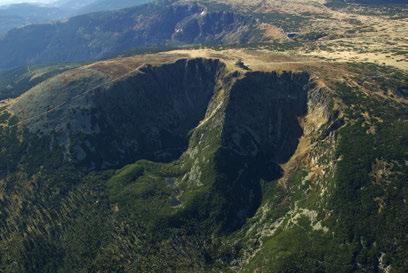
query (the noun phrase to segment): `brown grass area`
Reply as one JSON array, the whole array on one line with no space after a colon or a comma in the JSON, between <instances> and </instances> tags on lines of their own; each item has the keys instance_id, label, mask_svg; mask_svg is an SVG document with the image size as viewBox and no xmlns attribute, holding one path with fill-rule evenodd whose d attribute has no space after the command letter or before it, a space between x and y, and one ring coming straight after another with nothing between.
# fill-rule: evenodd
<instances>
[{"instance_id":1,"label":"brown grass area","mask_svg":"<svg viewBox=\"0 0 408 273\"><path fill-rule=\"evenodd\" d=\"M269 0L250 0L252 1L244 0L216 0L216 2L227 3L242 9L253 10L260 12L281 12L293 14L301 14L307 12L317 13L321 13L324 6L325 0Z\"/></svg>"},{"instance_id":2,"label":"brown grass area","mask_svg":"<svg viewBox=\"0 0 408 273\"><path fill-rule=\"evenodd\" d=\"M408 70L408 37L408 19L401 8L400 15L396 9L394 16L384 15L386 8L382 9L381 6L368 8L354 5L344 9L332 9L324 5L326 0L255 0L251 1L243 0L213 0L215 1L229 4L240 10L251 12L255 11L259 13L281 13L308 17L299 32L305 34L312 32L325 33L326 36L316 41L304 41L304 48L297 53L322 58L336 62L363 61L389 65L404 70ZM282 30L269 24L261 23L258 27L265 32L265 38L272 40L278 40L284 37Z\"/></svg>"},{"instance_id":3,"label":"brown grass area","mask_svg":"<svg viewBox=\"0 0 408 273\"><path fill-rule=\"evenodd\" d=\"M136 69L144 64L148 64L157 65L162 63L171 62L184 57L184 58L189 57L188 55L166 54L159 53L157 54L152 54L140 55L129 57L124 57L108 60L102 61L92 64L81 67L80 69L89 69L100 72L104 74L111 79L119 77Z\"/></svg>"},{"instance_id":4,"label":"brown grass area","mask_svg":"<svg viewBox=\"0 0 408 273\"><path fill-rule=\"evenodd\" d=\"M253 71L278 71L276 72L291 71L297 72L302 71L307 71L312 74L315 80L326 81L332 81L336 79L340 79L349 73L345 64L332 62L309 56L280 53L264 49L233 49L217 50L206 48L201 49L183 49L175 50L153 54L140 55L128 57L124 57L97 62L93 64L83 66L61 74L62 78L68 80L74 75L78 75L78 71L82 70L80 75L97 72L102 73L109 79L114 80L126 75L144 64L157 65L164 63L171 62L184 58L214 58L219 59L225 63L228 70L246 72L235 65L237 60L241 60Z\"/></svg>"},{"instance_id":5,"label":"brown grass area","mask_svg":"<svg viewBox=\"0 0 408 273\"><path fill-rule=\"evenodd\" d=\"M270 24L265 23L261 23L260 25L259 23L259 30L260 28L263 32L264 30L264 37L267 39L274 40L286 38L286 36L282 29L281 29Z\"/></svg>"}]
</instances>

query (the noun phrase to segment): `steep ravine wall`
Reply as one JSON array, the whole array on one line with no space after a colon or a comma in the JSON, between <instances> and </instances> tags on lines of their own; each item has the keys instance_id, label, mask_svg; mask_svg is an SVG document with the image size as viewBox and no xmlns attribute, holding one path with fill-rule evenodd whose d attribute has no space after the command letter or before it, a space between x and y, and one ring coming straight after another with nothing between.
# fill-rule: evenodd
<instances>
[{"instance_id":1,"label":"steep ravine wall","mask_svg":"<svg viewBox=\"0 0 408 273\"><path fill-rule=\"evenodd\" d=\"M187 148L188 134L204 116L209 102L213 95L216 82L223 75L224 65L217 60L207 59L181 59L175 62L156 66L146 65L129 77L112 83L107 80L103 74L92 72L78 78L74 75L70 81L64 82L64 75L57 77L34 88L19 98L12 107L12 111L22 120L34 118L25 124L30 132L50 138L50 148L64 148L64 157L68 160L94 169L119 167L139 159L147 159L155 161L167 161L176 159ZM105 84L93 90L100 82Z\"/></svg>"},{"instance_id":2,"label":"steep ravine wall","mask_svg":"<svg viewBox=\"0 0 408 273\"><path fill-rule=\"evenodd\" d=\"M206 117L193 132L189 148L181 160L190 167L179 183L190 191L198 191L205 188L206 192L193 197L191 204L176 217L175 224L181 226L191 221L197 223L205 223L205 228L221 234L229 234L239 229L257 210L263 198L262 183L274 183L284 174L281 165L287 162L295 152L300 139L303 135L302 120L307 113L308 103L310 96L309 91L316 86L308 73L286 72L282 73L272 72L235 72L224 76L222 89L210 103Z\"/></svg>"},{"instance_id":3,"label":"steep ravine wall","mask_svg":"<svg viewBox=\"0 0 408 273\"><path fill-rule=\"evenodd\" d=\"M180 264L186 262L185 268L191 268L190 263L196 264L198 272L214 261L213 241L240 230L259 209L265 194L261 184L274 184L285 173L281 166L293 157L304 132L302 121L310 108L321 102L309 74L290 72L285 73L228 71L222 61L209 59L182 59L175 62L152 66L147 64L132 76L68 102L45 117L24 124L25 132L20 138L23 145L7 152L6 156L22 157L17 162L21 172L32 173L15 178L10 175L3 185L11 192L1 200L5 212L0 227L0 234L9 241L2 248L14 248L24 254L21 259L38 272L44 271L42 267L24 259L34 252L44 258L43 265L52 264L53 269L76 267L70 259L83 259L77 255L86 248L87 264L117 266L110 256L106 256L98 238L95 244L69 244L79 234L93 241L94 227L98 227L99 237L107 240L102 243L116 249L115 256L131 257L120 263L143 272L168 271L168 266L154 263L176 255L178 259L169 259L171 270L180 271ZM38 107L25 108L24 117L29 117L41 109L51 108L61 102L53 100L56 92L63 92L62 97L79 96L74 80L60 89L55 88L30 91L13 105L14 113L31 101ZM31 232L24 240L26 247L14 246L11 238L23 233L27 225ZM61 166L55 167L53 153L61 151L66 155ZM37 250L32 247L32 241L47 244L47 248ZM22 206L29 206L34 213L25 214ZM15 196L21 206L16 209L15 202L7 196ZM59 261L55 261L50 253L57 253ZM121 232L121 227L129 227L128 232ZM79 165L84 172L79 172L75 165ZM78 215L76 211L83 211L85 216ZM42 215L50 215L51 221ZM149 254L143 251L152 248ZM88 226L83 223L97 223Z\"/></svg>"},{"instance_id":4,"label":"steep ravine wall","mask_svg":"<svg viewBox=\"0 0 408 273\"><path fill-rule=\"evenodd\" d=\"M95 98L95 111L92 122L100 129L96 137L112 138L100 143L101 150L109 144L110 148L105 155L99 155L101 160L106 162L101 165L112 165L105 160L115 155L118 165L131 162L141 158L156 161L168 161L177 159L187 148L189 133L196 126L205 114L208 104L214 93L215 86L219 78L223 76L225 66L217 60L209 60L199 59L187 60L183 59L176 62L159 66L146 66L136 75L114 85L100 96ZM98 147L94 148L98 151Z\"/></svg>"},{"instance_id":5,"label":"steep ravine wall","mask_svg":"<svg viewBox=\"0 0 408 273\"><path fill-rule=\"evenodd\" d=\"M304 73L248 72L233 84L226 99L224 122L221 138L221 146L216 155L217 162L216 167L218 175L214 183L214 195L221 193L224 197L225 206L224 211L228 212L222 230L228 232L239 228L247 218L253 215L259 206L262 198L261 181L274 181L281 177L283 171L280 166L288 161L295 151L303 132L300 122L301 118L307 113L308 91L313 85L308 74Z\"/></svg>"}]
</instances>

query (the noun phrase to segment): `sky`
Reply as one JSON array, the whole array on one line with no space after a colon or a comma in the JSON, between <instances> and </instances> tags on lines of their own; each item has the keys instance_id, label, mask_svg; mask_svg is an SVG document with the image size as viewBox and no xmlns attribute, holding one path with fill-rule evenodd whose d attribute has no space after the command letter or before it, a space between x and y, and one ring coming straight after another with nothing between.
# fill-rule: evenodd
<instances>
[{"instance_id":1,"label":"sky","mask_svg":"<svg viewBox=\"0 0 408 273\"><path fill-rule=\"evenodd\" d=\"M35 3L47 3L56 2L53 0L0 0L0 5L10 4L17 3L21 3L23 2L28 3L26 2Z\"/></svg>"}]
</instances>

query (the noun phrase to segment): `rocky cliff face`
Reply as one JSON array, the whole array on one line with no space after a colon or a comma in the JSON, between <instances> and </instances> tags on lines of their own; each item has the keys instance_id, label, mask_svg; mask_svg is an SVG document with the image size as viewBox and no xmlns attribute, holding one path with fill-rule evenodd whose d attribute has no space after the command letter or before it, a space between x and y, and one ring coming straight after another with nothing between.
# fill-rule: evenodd
<instances>
[{"instance_id":1,"label":"rocky cliff face","mask_svg":"<svg viewBox=\"0 0 408 273\"><path fill-rule=\"evenodd\" d=\"M279 179L283 173L280 164L286 163L295 151L299 140L303 133L299 120L306 114L307 110L308 91L313 85L307 73L273 73L251 72L245 74L232 85L225 102L224 118L221 136L221 148L217 151L216 162L216 168L218 175L214 183L222 195L227 199L224 210L229 212L229 217L225 222L224 228L228 230L235 229L244 223L246 218L252 216L260 204L262 194L261 181L271 181Z\"/></svg>"},{"instance_id":2,"label":"rocky cliff face","mask_svg":"<svg viewBox=\"0 0 408 273\"><path fill-rule=\"evenodd\" d=\"M237 82L234 86L234 92L231 92L230 99L226 113L226 127L223 132L223 142L238 154L245 156L261 156L264 160L267 156L271 160L278 164L286 162L294 152L297 146L298 140L302 134L302 130L298 119L306 114L307 108L307 98L309 86L309 77L306 73L302 74L284 73L280 75L276 73L268 73L255 72L246 74L245 78Z\"/></svg>"}]
</instances>

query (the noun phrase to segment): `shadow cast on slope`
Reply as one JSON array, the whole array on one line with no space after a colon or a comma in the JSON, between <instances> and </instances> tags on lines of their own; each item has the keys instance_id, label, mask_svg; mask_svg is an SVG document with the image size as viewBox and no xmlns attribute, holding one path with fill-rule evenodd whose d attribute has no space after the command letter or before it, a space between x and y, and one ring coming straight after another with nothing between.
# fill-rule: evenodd
<instances>
[{"instance_id":1,"label":"shadow cast on slope","mask_svg":"<svg viewBox=\"0 0 408 273\"><path fill-rule=\"evenodd\" d=\"M233 85L230 91L226 106L223 131L221 137L221 146L217 151L214 157L215 167L215 178L208 192L198 195L190 206L171 220L171 226L189 226L195 233L197 228L201 230L214 231L221 234L228 234L238 229L245 223L247 218L252 217L260 205L262 200L261 180L272 181L279 179L283 174L280 164L286 163L294 153L297 147L303 131L299 121L307 112L308 91L310 87L310 79L308 73L274 73L252 72L247 74Z\"/></svg>"}]
</instances>

